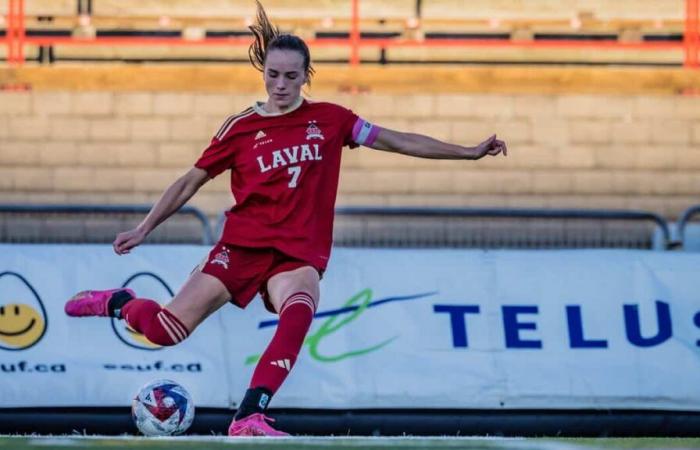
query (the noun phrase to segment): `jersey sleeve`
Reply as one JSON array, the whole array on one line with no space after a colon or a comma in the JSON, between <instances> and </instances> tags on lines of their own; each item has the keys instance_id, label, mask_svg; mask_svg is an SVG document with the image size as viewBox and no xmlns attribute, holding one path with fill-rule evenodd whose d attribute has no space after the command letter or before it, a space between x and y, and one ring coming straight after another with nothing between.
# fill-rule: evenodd
<instances>
[{"instance_id":1,"label":"jersey sleeve","mask_svg":"<svg viewBox=\"0 0 700 450\"><path fill-rule=\"evenodd\" d=\"M205 170L211 179L233 166L234 148L230 139L219 139L215 136L207 147L193 166Z\"/></svg>"},{"instance_id":2,"label":"jersey sleeve","mask_svg":"<svg viewBox=\"0 0 700 450\"><path fill-rule=\"evenodd\" d=\"M352 111L343 107L339 107L340 112L339 115L340 127L340 131L343 137L343 146L349 146L349 148L356 148L360 145L353 140L353 128L358 120L360 120L359 116Z\"/></svg>"},{"instance_id":3,"label":"jersey sleeve","mask_svg":"<svg viewBox=\"0 0 700 450\"><path fill-rule=\"evenodd\" d=\"M214 178L225 170L232 168L234 164L235 148L235 134L233 127L247 111L228 117L211 140L210 144L202 153L199 159L195 162L194 166L201 169L205 170L210 178Z\"/></svg>"}]
</instances>

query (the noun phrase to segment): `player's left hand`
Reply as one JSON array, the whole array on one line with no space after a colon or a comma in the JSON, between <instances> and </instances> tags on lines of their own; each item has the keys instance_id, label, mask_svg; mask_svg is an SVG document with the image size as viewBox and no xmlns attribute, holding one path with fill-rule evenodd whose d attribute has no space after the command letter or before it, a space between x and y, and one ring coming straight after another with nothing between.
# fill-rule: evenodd
<instances>
[{"instance_id":1,"label":"player's left hand","mask_svg":"<svg viewBox=\"0 0 700 450\"><path fill-rule=\"evenodd\" d=\"M474 149L474 154L472 155L472 159L479 159L487 155L495 156L501 153L505 156L507 156L507 148L505 142L501 140L497 139L496 135L494 134L484 141L477 145Z\"/></svg>"}]
</instances>

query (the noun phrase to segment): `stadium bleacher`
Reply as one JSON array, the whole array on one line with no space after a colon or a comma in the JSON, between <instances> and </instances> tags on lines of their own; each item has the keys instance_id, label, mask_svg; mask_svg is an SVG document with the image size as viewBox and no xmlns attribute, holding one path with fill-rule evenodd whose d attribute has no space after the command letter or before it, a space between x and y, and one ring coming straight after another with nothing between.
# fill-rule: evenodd
<instances>
[{"instance_id":1,"label":"stadium bleacher","mask_svg":"<svg viewBox=\"0 0 700 450\"><path fill-rule=\"evenodd\" d=\"M520 44L586 39L612 43L681 42L683 30L683 2L679 0L664 2L580 2L572 0L555 4L547 0L488 2L394 0L390 1L364 0L360 2L359 25L363 37L434 43L447 39L464 41L500 39ZM253 2L217 1L202 6L187 2L95 0L87 3L90 7L78 13L73 1L37 1L28 3L26 25L29 37L170 37L196 41L205 38L226 38L246 36L254 14ZM482 48L464 47L392 47L375 46L362 48L361 60L368 62L437 62L584 63L679 64L683 57L682 50L663 47L656 50L629 48L623 50L599 52L594 49L565 49L538 47L524 54L520 48L503 47L485 53ZM246 49L241 46L127 45L77 46L73 44L58 43L43 50L34 45L27 48L27 58L54 62L81 61L245 61ZM280 0L266 2L267 9L282 29L319 42L333 38L348 38L351 27L351 0L337 0L295 5ZM315 60L332 62L346 61L350 58L347 46L323 46L315 49Z\"/></svg>"},{"instance_id":2,"label":"stadium bleacher","mask_svg":"<svg viewBox=\"0 0 700 450\"><path fill-rule=\"evenodd\" d=\"M349 152L344 159L339 204L530 207L598 207L648 209L673 219L694 202L694 177L697 164L698 112L692 95L700 84L697 72L662 68L682 65L683 47L648 49L563 48L532 45L568 39L596 39L602 43L679 42L684 28L684 1L543 1L469 1L361 0L359 25L364 39L389 38L387 42L486 41L498 38L521 46L478 47L362 46L361 61L389 63L380 67L366 63L360 72L339 64L321 66L309 96L338 102L388 127L424 133L470 145L493 130L517 149L506 161L480 163L480 170L433 161L404 161L390 155ZM1 170L8 174L4 202L145 203L153 202L164 185L195 158L223 117L245 107L261 95L259 75L243 64L187 65L197 61L247 61L247 45L115 45L74 45L91 36L143 39L161 36L195 43L199 40L245 36L254 12L254 2L221 1L216 2L112 0L38 0L25 3L28 37L60 36L74 41L45 46L26 45L27 62L21 70L0 72L0 85L27 87L27 92L0 92L0 139L4 139ZM314 62L348 62L351 51L349 45L325 46L322 41L347 36L351 27L351 0L332 0L302 4L280 0L265 1L269 14L281 28L310 38ZM212 219L231 202L225 181L215 180L195 201ZM570 65L660 65L650 70L574 68ZM96 189L79 180L80 175L98 175L104 184ZM422 64L465 61L487 65L483 67ZM149 61L172 62L177 65L148 65ZM141 65L121 65L122 61L145 62Z\"/></svg>"}]
</instances>

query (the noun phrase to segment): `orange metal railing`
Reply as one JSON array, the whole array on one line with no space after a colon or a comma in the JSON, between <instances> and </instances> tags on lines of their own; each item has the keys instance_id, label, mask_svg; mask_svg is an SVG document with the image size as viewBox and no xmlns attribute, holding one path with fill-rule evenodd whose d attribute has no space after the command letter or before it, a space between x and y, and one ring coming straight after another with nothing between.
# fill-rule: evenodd
<instances>
[{"instance_id":1,"label":"orange metal railing","mask_svg":"<svg viewBox=\"0 0 700 450\"><path fill-rule=\"evenodd\" d=\"M21 65L24 61L24 44L25 38L24 15L24 0L9 0L8 8L6 34L7 54L8 63L12 65Z\"/></svg>"},{"instance_id":2,"label":"orange metal railing","mask_svg":"<svg viewBox=\"0 0 700 450\"><path fill-rule=\"evenodd\" d=\"M359 65L360 60L359 49L360 40L361 40L359 28L359 0L352 0L351 29L350 37L351 45L351 53L350 62L351 66L355 66Z\"/></svg>"},{"instance_id":3,"label":"orange metal railing","mask_svg":"<svg viewBox=\"0 0 700 450\"><path fill-rule=\"evenodd\" d=\"M348 39L310 39L306 41L310 46L325 47L340 47L345 46L350 48L350 64L356 67L360 62L360 48L365 47L385 48L396 47L406 47L515 48L554 48L620 50L684 50L684 67L696 69L700 67L699 55L700 51L700 0L686 0L686 16L683 42L629 42L581 40L535 41L514 41L507 39L464 40L456 39L408 40L361 38L359 26L359 0L352 0L352 14L350 35ZM48 36L44 37L27 37L25 33L24 10L24 0L8 0L7 30L4 40L8 50L8 64L15 66L25 63L24 45L49 46L55 45L98 46L133 46L156 45L183 46L248 46L251 38L206 38L199 40L187 40L180 37L98 37L92 39Z\"/></svg>"},{"instance_id":4,"label":"orange metal railing","mask_svg":"<svg viewBox=\"0 0 700 450\"><path fill-rule=\"evenodd\" d=\"M700 49L700 31L699 27L700 23L699 19L700 11L700 0L686 0L686 12L684 36L685 62L684 66L690 68L699 68L698 53Z\"/></svg>"}]
</instances>

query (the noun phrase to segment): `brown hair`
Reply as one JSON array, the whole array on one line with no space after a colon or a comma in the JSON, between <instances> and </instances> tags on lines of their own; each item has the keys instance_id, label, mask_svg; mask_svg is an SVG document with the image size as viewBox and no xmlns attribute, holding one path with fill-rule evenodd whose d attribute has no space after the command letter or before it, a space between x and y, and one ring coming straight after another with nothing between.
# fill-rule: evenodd
<instances>
[{"instance_id":1,"label":"brown hair","mask_svg":"<svg viewBox=\"0 0 700 450\"><path fill-rule=\"evenodd\" d=\"M311 78L315 72L311 64L310 53L307 45L300 37L290 34L281 34L279 28L272 25L261 3L256 0L257 8L256 23L249 27L255 38L255 40L249 48L249 57L250 61L255 68L260 71L264 71L264 67L267 55L269 51L275 49L296 51L300 53L304 60L304 69L307 76L307 82L310 86Z\"/></svg>"}]
</instances>

